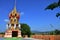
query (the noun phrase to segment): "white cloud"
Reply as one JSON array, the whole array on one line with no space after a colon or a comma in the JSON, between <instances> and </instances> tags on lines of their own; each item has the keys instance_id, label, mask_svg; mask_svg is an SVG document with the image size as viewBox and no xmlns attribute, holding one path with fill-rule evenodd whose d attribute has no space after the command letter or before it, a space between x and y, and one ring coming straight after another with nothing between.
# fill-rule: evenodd
<instances>
[{"instance_id":1,"label":"white cloud","mask_svg":"<svg viewBox=\"0 0 60 40\"><path fill-rule=\"evenodd\" d=\"M20 14L21 16L24 15L24 12L21 12Z\"/></svg>"},{"instance_id":2,"label":"white cloud","mask_svg":"<svg viewBox=\"0 0 60 40\"><path fill-rule=\"evenodd\" d=\"M5 23L6 22L10 21L8 19L4 19Z\"/></svg>"}]
</instances>

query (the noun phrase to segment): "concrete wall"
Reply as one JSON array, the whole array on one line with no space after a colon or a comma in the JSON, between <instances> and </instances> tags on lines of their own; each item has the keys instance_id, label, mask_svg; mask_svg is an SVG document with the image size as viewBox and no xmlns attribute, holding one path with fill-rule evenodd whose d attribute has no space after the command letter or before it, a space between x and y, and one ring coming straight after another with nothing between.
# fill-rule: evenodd
<instances>
[{"instance_id":1,"label":"concrete wall","mask_svg":"<svg viewBox=\"0 0 60 40\"><path fill-rule=\"evenodd\" d=\"M0 37L3 37L4 35L5 34L0 34Z\"/></svg>"},{"instance_id":2,"label":"concrete wall","mask_svg":"<svg viewBox=\"0 0 60 40\"><path fill-rule=\"evenodd\" d=\"M32 35L32 38L40 39L49 40L60 40L60 35Z\"/></svg>"}]
</instances>

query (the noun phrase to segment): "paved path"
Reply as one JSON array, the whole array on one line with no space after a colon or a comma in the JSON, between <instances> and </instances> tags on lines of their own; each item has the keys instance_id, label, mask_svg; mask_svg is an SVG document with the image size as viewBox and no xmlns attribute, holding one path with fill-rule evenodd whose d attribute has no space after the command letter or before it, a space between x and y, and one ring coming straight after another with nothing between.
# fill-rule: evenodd
<instances>
[{"instance_id":1,"label":"paved path","mask_svg":"<svg viewBox=\"0 0 60 40\"><path fill-rule=\"evenodd\" d=\"M43 39L39 39L29 38L23 38L23 40L41 40Z\"/></svg>"},{"instance_id":2,"label":"paved path","mask_svg":"<svg viewBox=\"0 0 60 40\"><path fill-rule=\"evenodd\" d=\"M39 39L29 38L21 38L23 39L18 38L18 40L41 40L43 39ZM17 40L17 38L0 38L0 40Z\"/></svg>"}]
</instances>

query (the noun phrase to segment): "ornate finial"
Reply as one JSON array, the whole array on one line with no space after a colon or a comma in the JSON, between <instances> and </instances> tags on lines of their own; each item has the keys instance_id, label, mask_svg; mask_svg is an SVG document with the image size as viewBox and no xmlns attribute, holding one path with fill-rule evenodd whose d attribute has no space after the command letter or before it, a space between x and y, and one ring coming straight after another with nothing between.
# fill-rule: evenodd
<instances>
[{"instance_id":1,"label":"ornate finial","mask_svg":"<svg viewBox=\"0 0 60 40\"><path fill-rule=\"evenodd\" d=\"M16 12L16 0L15 1L14 8L14 12Z\"/></svg>"}]
</instances>

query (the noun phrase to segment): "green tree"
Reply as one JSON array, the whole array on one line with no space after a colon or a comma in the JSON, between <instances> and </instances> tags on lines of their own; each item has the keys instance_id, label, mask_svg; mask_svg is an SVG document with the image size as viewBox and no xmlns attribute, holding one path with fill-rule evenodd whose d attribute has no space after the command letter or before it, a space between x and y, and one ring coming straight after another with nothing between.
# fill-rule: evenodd
<instances>
[{"instance_id":1,"label":"green tree","mask_svg":"<svg viewBox=\"0 0 60 40\"><path fill-rule=\"evenodd\" d=\"M48 34L53 35L54 33L52 31Z\"/></svg>"},{"instance_id":2,"label":"green tree","mask_svg":"<svg viewBox=\"0 0 60 40\"><path fill-rule=\"evenodd\" d=\"M0 32L0 34L6 34L4 32Z\"/></svg>"},{"instance_id":3,"label":"green tree","mask_svg":"<svg viewBox=\"0 0 60 40\"><path fill-rule=\"evenodd\" d=\"M57 30L53 31L55 32L55 35L60 35L60 30L55 29Z\"/></svg>"},{"instance_id":4,"label":"green tree","mask_svg":"<svg viewBox=\"0 0 60 40\"><path fill-rule=\"evenodd\" d=\"M50 35L60 35L60 30L56 30L58 29L55 30L50 32Z\"/></svg>"},{"instance_id":5,"label":"green tree","mask_svg":"<svg viewBox=\"0 0 60 40\"><path fill-rule=\"evenodd\" d=\"M56 3L56 2L49 5L45 8L45 10L50 9L52 10L58 7L60 7L60 0ZM59 17L60 15L60 13L58 13L57 12L56 17Z\"/></svg>"},{"instance_id":6,"label":"green tree","mask_svg":"<svg viewBox=\"0 0 60 40\"><path fill-rule=\"evenodd\" d=\"M23 23L22 25L21 23L21 30L22 36L27 35L28 35L29 38L31 34L31 31L29 25Z\"/></svg>"}]
</instances>

